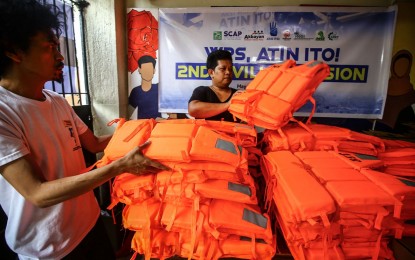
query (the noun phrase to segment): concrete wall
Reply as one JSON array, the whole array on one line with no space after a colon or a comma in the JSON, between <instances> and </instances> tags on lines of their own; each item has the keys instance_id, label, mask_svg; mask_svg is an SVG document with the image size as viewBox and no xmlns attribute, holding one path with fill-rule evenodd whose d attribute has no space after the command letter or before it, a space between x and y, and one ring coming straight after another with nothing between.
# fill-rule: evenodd
<instances>
[{"instance_id":1,"label":"concrete wall","mask_svg":"<svg viewBox=\"0 0 415 260\"><path fill-rule=\"evenodd\" d=\"M113 128L105 125L110 121L119 117L127 117L128 103L126 99L128 95L127 90L128 86L127 69L127 51L125 31L126 9L135 7L140 8L196 7L221 6L294 6L303 4L373 6L389 6L396 2L392 0L345 0L341 1L317 0L294 0L290 1L274 0L258 0L254 1L242 0L201 0L189 2L189 0L88 0L90 6L86 8L85 19L89 86L91 94L95 133L99 135L113 132ZM415 29L415 22L412 14L415 9L415 1L403 0L397 1L398 7L398 20L393 53L404 48L410 50L415 56L415 37L413 33ZM414 70L412 67L411 81L415 82Z\"/></svg>"},{"instance_id":2,"label":"concrete wall","mask_svg":"<svg viewBox=\"0 0 415 260\"><path fill-rule=\"evenodd\" d=\"M114 132L112 128L105 126L110 121L119 117L118 83L118 77L116 53L116 40L114 0L89 0L90 5L86 8L85 15L85 34L88 76L88 80L92 105L92 109L94 132L99 135L105 134Z\"/></svg>"}]
</instances>

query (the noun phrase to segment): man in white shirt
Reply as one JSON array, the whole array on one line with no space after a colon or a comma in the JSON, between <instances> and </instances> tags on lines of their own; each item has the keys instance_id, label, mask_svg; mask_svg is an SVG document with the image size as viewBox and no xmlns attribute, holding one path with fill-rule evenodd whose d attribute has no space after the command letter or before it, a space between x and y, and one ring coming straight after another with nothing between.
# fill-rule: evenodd
<instances>
[{"instance_id":1,"label":"man in white shirt","mask_svg":"<svg viewBox=\"0 0 415 260\"><path fill-rule=\"evenodd\" d=\"M63 57L57 48L59 43L54 30L60 26L58 17L50 7L33 0L1 0L0 5L0 185L0 204L8 218L5 236L9 247L22 259L114 259L114 254L102 224L99 220L100 210L92 190L114 177L124 172L139 174L167 170L165 166L144 156L138 146L122 158L106 166L81 174L85 164L81 147L93 153L103 151L111 136L96 137L79 118L63 97L53 92L43 89L46 81L62 79Z\"/></svg>"}]
</instances>

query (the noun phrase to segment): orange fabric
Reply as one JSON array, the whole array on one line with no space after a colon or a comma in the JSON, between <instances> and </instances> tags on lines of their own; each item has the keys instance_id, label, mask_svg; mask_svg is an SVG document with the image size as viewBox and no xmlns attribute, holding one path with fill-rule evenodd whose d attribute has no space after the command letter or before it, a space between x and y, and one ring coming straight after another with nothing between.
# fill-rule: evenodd
<instances>
[{"instance_id":1,"label":"orange fabric","mask_svg":"<svg viewBox=\"0 0 415 260\"><path fill-rule=\"evenodd\" d=\"M220 250L223 254L222 253L222 257L230 257L246 259L253 259L252 248L252 243L251 238L244 237L232 235L225 240L219 240L219 246ZM269 244L262 240L258 239L255 242L255 253L256 259L272 259L275 253L275 247Z\"/></svg>"},{"instance_id":2,"label":"orange fabric","mask_svg":"<svg viewBox=\"0 0 415 260\"><path fill-rule=\"evenodd\" d=\"M369 169L362 169L361 173L382 189L390 194L399 200L403 201L406 200L415 200L415 181L413 181L386 174L381 172Z\"/></svg>"},{"instance_id":3,"label":"orange fabric","mask_svg":"<svg viewBox=\"0 0 415 260\"><path fill-rule=\"evenodd\" d=\"M257 143L257 133L254 127L245 124L233 122L223 121L218 121L199 119L179 119L177 120L165 120L158 122L164 124L193 124L197 126L204 126L228 135L236 139L238 145L242 145L244 147L255 147Z\"/></svg>"},{"instance_id":4,"label":"orange fabric","mask_svg":"<svg viewBox=\"0 0 415 260\"><path fill-rule=\"evenodd\" d=\"M387 245L388 241L383 240L379 242L379 245L376 244L376 242L356 243L343 243L341 246L346 259L374 259L372 260L381 259L394 259L393 252L389 249ZM377 255L379 257L373 257Z\"/></svg>"},{"instance_id":5,"label":"orange fabric","mask_svg":"<svg viewBox=\"0 0 415 260\"><path fill-rule=\"evenodd\" d=\"M383 166L383 162L376 157L357 154L344 152L324 151L308 151L304 152L296 152L295 155L300 158L303 162L311 167L316 168L323 168L327 169L340 168L345 168L347 169L352 168L358 170L365 168L378 168Z\"/></svg>"},{"instance_id":6,"label":"orange fabric","mask_svg":"<svg viewBox=\"0 0 415 260\"><path fill-rule=\"evenodd\" d=\"M181 123L175 124L171 123L167 124L157 124L154 128L149 139L151 143L143 152L148 157L159 160L174 169L187 169L214 170L221 169L222 171L237 172L243 174L247 174L247 151L243 148L237 145L236 139L204 126L198 126L194 124L185 124ZM219 145L224 144L225 148L229 148L229 150L220 148Z\"/></svg>"},{"instance_id":7,"label":"orange fabric","mask_svg":"<svg viewBox=\"0 0 415 260\"><path fill-rule=\"evenodd\" d=\"M334 202L329 194L304 167L300 160L295 155L288 151L279 151L277 152L271 152L264 156L265 163L269 165L268 169L271 169L273 175L275 175L277 180L277 192L274 191L273 197L275 198L283 194L287 197L287 200L292 209L290 213L293 217L292 222L297 223L295 222L305 221L317 218L329 225L326 221L326 216L336 211ZM278 192L280 188L282 191Z\"/></svg>"},{"instance_id":8,"label":"orange fabric","mask_svg":"<svg viewBox=\"0 0 415 260\"><path fill-rule=\"evenodd\" d=\"M137 203L142 201L148 198L152 197L154 187L154 175L146 175L138 176L127 173L116 176L112 184L112 190L111 194L112 202L108 209L111 209L119 202L129 205Z\"/></svg>"},{"instance_id":9,"label":"orange fabric","mask_svg":"<svg viewBox=\"0 0 415 260\"><path fill-rule=\"evenodd\" d=\"M160 227L159 221L158 223L157 219L157 215L160 209L163 205L159 202L153 199L142 202L144 203L139 203L125 206L122 213L123 221L123 226L128 229L136 231L140 231L144 230L149 231L150 227Z\"/></svg>"},{"instance_id":10,"label":"orange fabric","mask_svg":"<svg viewBox=\"0 0 415 260\"><path fill-rule=\"evenodd\" d=\"M125 120L126 119L120 119L114 120L108 124L119 123L112 137L107 146L104 150L104 154L101 160L97 161L97 167L101 167L123 156L135 147L136 147L142 144L148 139L153 128L156 123L154 119Z\"/></svg>"},{"instance_id":11,"label":"orange fabric","mask_svg":"<svg viewBox=\"0 0 415 260\"><path fill-rule=\"evenodd\" d=\"M143 231L136 231L131 242L131 248L136 252L140 254L145 254L145 259L157 258L162 260L174 256L180 252L179 235L177 232L168 232L162 229L153 228L150 235L151 239L147 240L145 236Z\"/></svg>"},{"instance_id":12,"label":"orange fabric","mask_svg":"<svg viewBox=\"0 0 415 260\"><path fill-rule=\"evenodd\" d=\"M270 66L260 71L256 76L248 85L244 93L234 96L231 100L231 104L228 110L237 117L251 125L259 126L268 129L277 129L287 124L289 120L293 120L293 113L306 103L309 99L314 105L314 101L311 97L320 83L329 75L329 66L323 62L311 61L295 67L295 60L288 60L279 66ZM314 113L314 108L310 116Z\"/></svg>"},{"instance_id":13,"label":"orange fabric","mask_svg":"<svg viewBox=\"0 0 415 260\"><path fill-rule=\"evenodd\" d=\"M288 151L268 152L261 160L261 168L267 183L267 199L271 196L276 205L276 211L273 211L277 218L278 222L288 246L295 259L337 259L368 258L377 259L382 258L391 259L391 252L386 243L390 237L401 238L405 231L403 220L409 218L415 212L414 193L414 186L411 180L388 175L369 168L382 169L383 165L382 161L372 156L364 156L346 152L324 151L305 151L292 153ZM333 200L334 210L326 218L326 224L329 218L329 226L323 226L324 220L319 221L318 217L300 218L298 212L306 212L306 207L315 206L307 200L322 201L315 197L316 186L306 187L314 184L312 180L316 180ZM382 151L382 144L371 139L371 143L378 151ZM304 182L303 186L295 182ZM299 175L302 171L308 174ZM298 193L293 192L298 189Z\"/></svg>"},{"instance_id":14,"label":"orange fabric","mask_svg":"<svg viewBox=\"0 0 415 260\"><path fill-rule=\"evenodd\" d=\"M403 236L406 236L415 237L415 225L411 224L404 224L404 227Z\"/></svg>"},{"instance_id":15,"label":"orange fabric","mask_svg":"<svg viewBox=\"0 0 415 260\"><path fill-rule=\"evenodd\" d=\"M294 152L299 151L310 151L329 150L363 154L375 156L385 151L385 145L382 139L376 137L355 132L345 128L313 123L313 124L306 124L307 129L296 124L288 124L277 131L275 130L265 130L263 141L266 145L265 149L266 153L270 151L289 150Z\"/></svg>"}]
</instances>

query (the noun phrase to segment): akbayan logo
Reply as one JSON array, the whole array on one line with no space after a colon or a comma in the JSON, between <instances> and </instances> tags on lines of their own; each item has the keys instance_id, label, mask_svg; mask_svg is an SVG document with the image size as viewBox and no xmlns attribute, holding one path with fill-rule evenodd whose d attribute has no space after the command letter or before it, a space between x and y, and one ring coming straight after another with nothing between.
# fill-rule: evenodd
<instances>
[{"instance_id":1,"label":"akbayan logo","mask_svg":"<svg viewBox=\"0 0 415 260\"><path fill-rule=\"evenodd\" d=\"M245 35L244 39L247 40L263 40L265 38L264 33L262 30L257 30L259 31L254 31L253 33L249 35Z\"/></svg>"}]
</instances>

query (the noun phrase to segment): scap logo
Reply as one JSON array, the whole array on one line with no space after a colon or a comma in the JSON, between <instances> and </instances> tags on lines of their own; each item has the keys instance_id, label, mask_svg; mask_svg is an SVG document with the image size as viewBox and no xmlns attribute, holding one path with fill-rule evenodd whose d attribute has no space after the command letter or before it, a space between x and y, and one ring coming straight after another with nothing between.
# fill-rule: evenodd
<instances>
[{"instance_id":1,"label":"scap logo","mask_svg":"<svg viewBox=\"0 0 415 260\"><path fill-rule=\"evenodd\" d=\"M214 31L213 34L213 40L222 40L222 31Z\"/></svg>"},{"instance_id":2,"label":"scap logo","mask_svg":"<svg viewBox=\"0 0 415 260\"><path fill-rule=\"evenodd\" d=\"M242 31L224 31L224 36L227 37L237 37L242 35Z\"/></svg>"}]
</instances>

